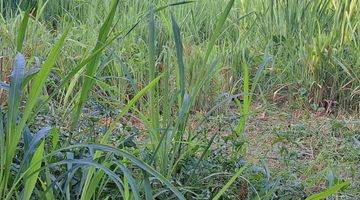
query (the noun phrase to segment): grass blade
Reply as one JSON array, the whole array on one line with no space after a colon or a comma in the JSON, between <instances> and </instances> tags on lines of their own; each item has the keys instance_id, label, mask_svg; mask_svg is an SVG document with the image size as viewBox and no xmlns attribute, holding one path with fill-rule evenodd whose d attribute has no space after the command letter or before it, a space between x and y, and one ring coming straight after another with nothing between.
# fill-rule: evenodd
<instances>
[{"instance_id":1,"label":"grass blade","mask_svg":"<svg viewBox=\"0 0 360 200\"><path fill-rule=\"evenodd\" d=\"M181 5L187 4L195 2L196 1L180 1L182 2L173 3L167 4L169 5L162 6L156 9L155 11L158 12L167 8L170 7Z\"/></svg>"},{"instance_id":2,"label":"grass blade","mask_svg":"<svg viewBox=\"0 0 360 200\"><path fill-rule=\"evenodd\" d=\"M90 61L86 67L85 78L81 91L79 102L77 103L76 108L73 115L72 124L72 129L76 126L81 112L84 104L88 97L88 95L94 84L94 80L92 78L95 74L97 70L98 66L99 55L93 57ZM100 29L96 46L93 50L93 52L95 52L102 47L102 45L106 43L107 38L110 32L111 27L113 22L119 0L113 0L111 5L111 9L106 19Z\"/></svg>"},{"instance_id":3,"label":"grass blade","mask_svg":"<svg viewBox=\"0 0 360 200\"><path fill-rule=\"evenodd\" d=\"M46 127L44 128L43 128L34 135L29 142L25 152L23 161L21 166L20 169L23 169L28 165L30 160L33 156L35 152L36 152L40 142L50 133L50 127ZM23 170L19 170L21 171Z\"/></svg>"},{"instance_id":4,"label":"grass blade","mask_svg":"<svg viewBox=\"0 0 360 200\"><path fill-rule=\"evenodd\" d=\"M180 96L180 100L179 104L181 105L185 94L185 66L183 56L183 48L182 39L180 33L180 29L173 15L172 13L171 15L172 25L175 43L177 56L178 68L179 68L178 71L179 72L178 77Z\"/></svg>"},{"instance_id":5,"label":"grass blade","mask_svg":"<svg viewBox=\"0 0 360 200\"><path fill-rule=\"evenodd\" d=\"M124 176L129 184L133 193L134 199L136 200L140 200L140 191L139 193L138 187L136 181L132 175L131 171L126 167L122 164L118 163L116 163L119 168L120 168L124 175Z\"/></svg>"},{"instance_id":6,"label":"grass blade","mask_svg":"<svg viewBox=\"0 0 360 200\"><path fill-rule=\"evenodd\" d=\"M15 141L12 142L13 146L16 146L20 137L20 135L28 120L30 115L31 115L32 111L36 104L37 100L37 99L40 95L42 89L60 53L61 48L63 45L65 41L67 35L70 29L68 28L67 28L55 45L53 49L51 51L47 59L36 76L34 80L33 85L30 90L27 104L26 105L23 116L20 122L18 128L17 126L16 137L17 137Z\"/></svg>"},{"instance_id":7,"label":"grass blade","mask_svg":"<svg viewBox=\"0 0 360 200\"><path fill-rule=\"evenodd\" d=\"M12 73L9 93L8 102L8 111L7 130L8 134L7 137L11 142L11 133L13 133L15 129L16 123L16 118L18 117L20 101L21 91L21 85L24 78L25 72L25 59L24 55L20 53L16 55Z\"/></svg>"},{"instance_id":8,"label":"grass blade","mask_svg":"<svg viewBox=\"0 0 360 200\"><path fill-rule=\"evenodd\" d=\"M236 127L235 131L237 134L241 134L244 131L247 118L249 114L251 102L250 95L250 76L249 67L247 63L242 63L243 85L243 103L240 107L240 120L237 127Z\"/></svg>"},{"instance_id":9,"label":"grass blade","mask_svg":"<svg viewBox=\"0 0 360 200\"><path fill-rule=\"evenodd\" d=\"M25 59L22 54L18 54L16 61L15 67L13 73L13 87L12 85L9 97L9 112L11 119L8 124L8 134L9 142L7 148L6 157L6 169L10 166L15 153L23 130L30 115L35 105L48 76L58 57L60 53L60 49L62 46L69 30L68 28L63 34L50 53L47 60L46 60L41 69L34 80L34 84L31 89L29 95L27 104L25 108L23 116L18 126L17 125L15 129L15 122L18 112L20 97L21 87L24 76ZM6 172L9 173L9 171Z\"/></svg>"},{"instance_id":10,"label":"grass blade","mask_svg":"<svg viewBox=\"0 0 360 200\"><path fill-rule=\"evenodd\" d=\"M116 148L104 145L89 144L89 145L83 144L85 145L75 145L71 147L73 148L77 146L78 147L87 147L93 149L97 151L113 153L113 154L124 157L130 161L135 165L145 171L149 174L153 176L160 181L165 185L175 194L178 199L185 200L185 198L179 190L168 180L162 175L150 166L129 153L123 150L117 149Z\"/></svg>"},{"instance_id":11,"label":"grass blade","mask_svg":"<svg viewBox=\"0 0 360 200\"><path fill-rule=\"evenodd\" d=\"M21 97L21 86L24 78L25 72L25 58L23 54L18 53L15 58L12 74L10 80L11 80L10 85L8 101L7 121L6 140L6 156L5 154L6 159L4 168L5 174L4 180L0 180L5 188L7 183L9 176L10 171L10 167L12 160L13 155L16 149L16 145L12 145L16 139L16 136L14 135L16 128L16 121L19 113L19 109Z\"/></svg>"},{"instance_id":12,"label":"grass blade","mask_svg":"<svg viewBox=\"0 0 360 200\"><path fill-rule=\"evenodd\" d=\"M29 19L29 8L24 14L20 27L19 32L17 36L16 46L17 52L22 52L23 45L25 37L27 27Z\"/></svg>"},{"instance_id":13,"label":"grass blade","mask_svg":"<svg viewBox=\"0 0 360 200\"><path fill-rule=\"evenodd\" d=\"M149 69L149 72L150 80L152 80L156 78L158 71L156 65L156 59L155 50L156 52L155 39L156 35L155 30L155 20L154 9L152 6L150 9L149 22L148 26L149 30L148 47ZM156 130L159 126L159 117L160 119L159 112L158 97L157 92L155 87L155 90L151 90L149 93L150 114L150 118L153 130L152 131ZM156 133L152 135L157 142L158 139L158 134Z\"/></svg>"},{"instance_id":14,"label":"grass blade","mask_svg":"<svg viewBox=\"0 0 360 200\"><path fill-rule=\"evenodd\" d=\"M230 178L230 179L224 186L215 196L212 200L216 200L220 199L220 198L230 187L236 180L244 171L247 167L246 165L242 167L236 172L237 173Z\"/></svg>"},{"instance_id":15,"label":"grass blade","mask_svg":"<svg viewBox=\"0 0 360 200\"><path fill-rule=\"evenodd\" d=\"M108 129L104 135L102 137L100 141L100 144L107 144L110 136L113 131L117 126L117 124L121 119L122 117L126 115L129 111L138 101L141 98L150 90L154 88L160 80L161 76L159 76L148 84L148 85L138 92L127 104L115 118L113 122L110 125ZM93 176L95 172L94 168L90 168L85 182L82 194L81 199L86 199L91 198L87 195L91 193L87 192L83 192L88 189L87 188L91 186L90 184L99 184L92 179ZM101 156L101 152L96 152L94 156L94 160L100 157Z\"/></svg>"},{"instance_id":16,"label":"grass blade","mask_svg":"<svg viewBox=\"0 0 360 200\"><path fill-rule=\"evenodd\" d=\"M227 18L234 3L234 0L230 0L227 5L216 24L214 32L210 39L205 56L204 64L206 64L209 58L216 41L220 34L221 34L222 28Z\"/></svg>"},{"instance_id":17,"label":"grass blade","mask_svg":"<svg viewBox=\"0 0 360 200\"><path fill-rule=\"evenodd\" d=\"M38 161L41 161L43 159L44 147L44 141L42 141L39 146L36 150L34 154L30 163L31 168L27 171L28 175L25 179L24 186L23 200L29 200L34 189L38 178L39 172L38 170L41 168L41 163L43 163Z\"/></svg>"},{"instance_id":18,"label":"grass blade","mask_svg":"<svg viewBox=\"0 0 360 200\"><path fill-rule=\"evenodd\" d=\"M153 197L150 181L148 175L144 170L144 183L145 199L147 200L151 200L155 199Z\"/></svg>"},{"instance_id":19,"label":"grass blade","mask_svg":"<svg viewBox=\"0 0 360 200\"><path fill-rule=\"evenodd\" d=\"M339 183L327 189L322 192L315 194L312 195L306 198L306 200L320 200L325 199L338 192L345 187L346 187L351 184L347 181L344 182L340 183Z\"/></svg>"}]
</instances>

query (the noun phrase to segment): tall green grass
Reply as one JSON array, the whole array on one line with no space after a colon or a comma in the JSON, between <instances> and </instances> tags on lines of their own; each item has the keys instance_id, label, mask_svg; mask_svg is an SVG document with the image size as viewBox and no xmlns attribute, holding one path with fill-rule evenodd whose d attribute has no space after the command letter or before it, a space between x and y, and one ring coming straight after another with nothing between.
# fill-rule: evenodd
<instances>
[{"instance_id":1,"label":"tall green grass","mask_svg":"<svg viewBox=\"0 0 360 200\"><path fill-rule=\"evenodd\" d=\"M170 4L164 0L150 1L60 1L37 1L37 5L17 5L20 1L0 1L1 19L0 29L1 55L14 60L10 84L3 82L0 88L7 90L8 100L6 107L1 107L0 128L0 154L6 156L0 156L0 199L33 198L62 199L98 199L115 198L134 199L173 198L186 199L193 198L202 190L191 184L197 177L218 133L209 136L206 131L199 131L201 123L194 123L194 113L208 111L212 114L229 114L229 109L213 112L218 105L216 99L226 93L234 99L238 116L233 126L233 143L246 140L246 123L253 113L252 103L260 99L271 100L272 96L281 95L291 100L299 95L299 90L306 90L307 97L305 105L326 106L327 101L338 101L340 106L359 109L359 88L359 4L357 0L332 1L264 0L194 1L178 1ZM128 137L123 136L122 120L135 115L145 128L139 134L144 138L136 149L123 147L125 142L133 139L135 134ZM209 197L218 199L227 193L245 168L241 168ZM86 129L89 121L99 122L103 116L110 116L111 121L104 132ZM34 126L38 113L54 116L52 128ZM89 117L94 104L103 106L106 115ZM32 64L38 57L44 61L33 75L27 76ZM192 158L196 158L195 167L189 170L183 164ZM183 179L177 178L184 169L190 174ZM92 144L72 144L79 141ZM243 156L241 152L235 155L237 159ZM209 115L203 115L201 120L205 121ZM15 168L22 159L20 167Z\"/></svg>"},{"instance_id":2,"label":"tall green grass","mask_svg":"<svg viewBox=\"0 0 360 200\"><path fill-rule=\"evenodd\" d=\"M19 31L17 42L17 49L18 53L15 59L12 72L8 101L8 116L6 130L6 136L1 140L5 141L5 154L1 157L3 165L1 172L1 176L0 198L4 196L8 191L8 187L13 180L11 176L11 170L14 157L16 153L17 147L29 117L34 107L42 88L45 84L45 81L49 74L60 52L60 49L64 43L68 30L63 34L50 53L47 59L34 79L34 85L31 87L27 103L20 121L17 124L17 119L20 115L19 109L21 100L21 94L22 86L25 76L25 67L26 63L24 55L21 53L26 30L29 18L27 11L24 15ZM25 187L24 198L29 199L35 184L37 177L37 175L25 180ZM33 159L35 163L41 158L44 144L42 143L41 147L36 152ZM40 166L38 165L31 169L37 170Z\"/></svg>"},{"instance_id":3,"label":"tall green grass","mask_svg":"<svg viewBox=\"0 0 360 200\"><path fill-rule=\"evenodd\" d=\"M25 199L30 199L36 184L39 178L39 173L42 167L44 148L44 138L50 130L41 131L33 137L30 132L27 137L32 138L30 149L33 155L31 160L25 157L29 162L23 162L28 166L22 166L23 170L17 172L16 178L11 170L13 163L13 159L18 148L18 144L21 138L21 133L26 130L27 123L32 115L33 110L40 96L42 90L59 54L70 28L67 28L53 48L46 60L31 82L30 90L27 99L27 103L21 117L21 119L18 124L16 119L20 115L19 107L21 99L20 96L25 75L25 59L24 55L20 53L16 56L12 76L11 83L9 88L8 115L10 117L7 121L6 131L6 135L1 134L1 150L5 154L1 158L1 185L0 189L1 198L9 199L14 195L20 195ZM63 81L66 83L84 66L89 66L91 74L85 77L93 76L96 70L92 69L96 66L96 60L104 46L108 40L107 36L111 26L111 22L117 7L118 1L114 1L109 15L100 31L99 41L97 46L90 56L70 73ZM118 185L122 196L124 196L123 189L121 189L124 185L120 179L116 177L115 173L106 168L109 164L113 165L112 162L105 162L101 165L91 162L84 162L80 160L72 160L73 158L67 156L69 159L51 164L56 165L67 164L70 176L73 164L94 166L100 169ZM181 199L184 199L179 191L167 180L145 163L127 154L123 156L133 162L147 173L156 177L166 185ZM129 103L117 118L117 121L129 111L141 97L153 87L159 81L160 77L157 77L150 85L139 92ZM128 169L119 163L118 165L125 175L127 183L132 187L132 196L136 199L140 199L138 187ZM29 19L29 13L25 13L19 30L19 35L17 41L17 50L22 51L25 34ZM115 127L115 122L102 139L100 142L106 144L109 136ZM24 189L21 194L14 191L22 179L24 179ZM98 187L96 182L91 183L88 187L85 181L84 190L86 192L89 186L92 192ZM49 192L48 187L43 187L45 196L54 198L53 194ZM73 124L77 122L80 111L76 111ZM95 159L100 158L100 152L95 153ZM70 198L69 188L67 190L66 197ZM78 109L81 109L83 102L79 102ZM89 199L92 195L86 194L85 199ZM92 86L91 82L86 84L88 88ZM88 179L91 180L91 175L87 175ZM83 99L88 95L84 91L85 96ZM74 153L67 153L68 156ZM116 37L108 41L113 41ZM90 168L90 173L94 168ZM28 154L26 150L25 156Z\"/></svg>"}]
</instances>

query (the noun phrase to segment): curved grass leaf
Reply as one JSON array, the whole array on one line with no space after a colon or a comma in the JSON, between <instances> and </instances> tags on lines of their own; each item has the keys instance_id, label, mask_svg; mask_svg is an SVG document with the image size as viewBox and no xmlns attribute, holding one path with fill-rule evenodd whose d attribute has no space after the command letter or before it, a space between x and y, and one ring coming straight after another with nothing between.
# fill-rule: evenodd
<instances>
[{"instance_id":1,"label":"curved grass leaf","mask_svg":"<svg viewBox=\"0 0 360 200\"><path fill-rule=\"evenodd\" d=\"M23 199L25 200L29 200L34 189L38 178L39 172L38 170L41 168L41 162L43 158L44 148L44 141L43 141L36 150L33 156L31 161L30 166L27 171L27 175L24 182L24 186Z\"/></svg>"},{"instance_id":2,"label":"curved grass leaf","mask_svg":"<svg viewBox=\"0 0 360 200\"><path fill-rule=\"evenodd\" d=\"M19 113L19 109L21 97L21 87L25 72L25 58L23 54L18 53L15 58L12 73L10 79L10 86L8 100L7 122L6 141L6 156L5 154L6 159L4 168L5 172L5 180L3 180L3 184L7 184L9 174L10 170L10 166L12 161L12 156L16 149L16 145L12 145L16 139L16 136L14 135L16 127L16 121Z\"/></svg>"},{"instance_id":3,"label":"curved grass leaf","mask_svg":"<svg viewBox=\"0 0 360 200\"><path fill-rule=\"evenodd\" d=\"M144 183L145 199L148 200L153 200L154 198L152 192L151 186L148 175L145 171L144 173L144 181L143 185Z\"/></svg>"},{"instance_id":4,"label":"curved grass leaf","mask_svg":"<svg viewBox=\"0 0 360 200\"><path fill-rule=\"evenodd\" d=\"M72 176L75 172L78 169L84 166L90 168L88 167L95 168L101 170L101 172L105 173L117 186L117 187L122 195L124 195L124 184L121 179L114 171L109 169L108 167L103 164L98 163L94 161L86 159L68 159L66 160L65 160L50 164L49 167L52 166L56 166L65 164L69 166L74 166L70 168L69 167L68 173L66 173L60 178L66 178L66 180L65 187L68 188ZM65 191L65 195L67 195L66 190ZM92 191L90 192L94 192L96 191ZM59 178L58 181L60 181Z\"/></svg>"},{"instance_id":5,"label":"curved grass leaf","mask_svg":"<svg viewBox=\"0 0 360 200\"><path fill-rule=\"evenodd\" d=\"M142 199L140 197L140 193L138 189L138 186L135 179L134 178L131 173L131 171L122 164L117 162L114 163L120 168L120 169L123 173L126 179L130 185L132 191L134 196L134 199L138 200Z\"/></svg>"},{"instance_id":6,"label":"curved grass leaf","mask_svg":"<svg viewBox=\"0 0 360 200\"><path fill-rule=\"evenodd\" d=\"M224 25L227 18L233 5L235 0L230 0L227 5L225 9L222 13L218 21L217 22L213 35L212 35L208 44L207 50L205 55L204 64L206 64L209 58L213 48L217 39L221 33L223 25Z\"/></svg>"},{"instance_id":7,"label":"curved grass leaf","mask_svg":"<svg viewBox=\"0 0 360 200\"><path fill-rule=\"evenodd\" d=\"M87 148L91 149L95 151L100 151L106 153L111 153L115 155L123 157L130 161L136 166L160 181L165 185L175 194L177 198L181 200L185 200L185 198L179 190L168 180L162 175L144 162L140 160L131 154L123 150L117 149L113 147L105 145L91 144L79 144L60 149L51 153L47 154L43 159L53 156L62 151L79 148ZM89 160L74 160L65 160L50 164L41 168L33 173L40 171L46 168L57 166L59 165L72 163L73 164L81 164L86 165L97 168L102 170L114 180L117 185L121 186L121 181L113 172L106 168L102 165ZM39 163L33 163L28 170L23 173L14 183L9 191L8 195L7 195L6 199L10 199L12 194L16 189L21 179L27 176L31 176L33 174L28 174L29 169Z\"/></svg>"},{"instance_id":8,"label":"curved grass leaf","mask_svg":"<svg viewBox=\"0 0 360 200\"><path fill-rule=\"evenodd\" d=\"M42 67L36 76L34 80L33 86L31 88L29 94L28 101L25 108L23 116L18 126L14 132L14 138L11 143L10 146L11 148L9 152L10 159L12 158L14 154L22 132L30 116L39 96L48 76L56 61L60 53L60 50L64 43L66 37L69 31L69 28L65 30L65 31L57 42L54 47L51 51L47 59L44 63Z\"/></svg>"},{"instance_id":9,"label":"curved grass leaf","mask_svg":"<svg viewBox=\"0 0 360 200\"><path fill-rule=\"evenodd\" d=\"M179 74L178 77L180 96L180 104L181 106L185 93L185 66L183 56L183 46L181 37L180 33L180 29L172 13L171 15L172 25L175 43L176 51L178 66L179 69L178 70Z\"/></svg>"},{"instance_id":10,"label":"curved grass leaf","mask_svg":"<svg viewBox=\"0 0 360 200\"><path fill-rule=\"evenodd\" d=\"M172 185L170 181L168 180L162 175L144 162L138 159L134 156L127 152L123 150L117 149L116 148L104 145L100 145L91 144L87 145L75 145L72 147L85 147L98 151L113 153L113 154L124 157L130 161L135 165L143 170L147 173L153 176L160 181L170 189L179 199L184 200L185 200L185 198L182 194L176 187Z\"/></svg>"},{"instance_id":11,"label":"curved grass leaf","mask_svg":"<svg viewBox=\"0 0 360 200\"><path fill-rule=\"evenodd\" d=\"M122 37L122 32L117 33L112 37L105 42L102 46L88 56L74 68L64 77L59 85L55 91L51 94L49 96L45 101L44 105L45 104L51 100L60 90L62 88L69 83L69 82L79 71L83 69L83 67L89 64L92 60L100 55L104 49L110 45L114 41L118 39L123 39L127 37L140 23L140 22L145 19L149 16L149 12L147 14L140 18ZM174 3L159 7L154 11L159 12L167 8L180 5L195 2L193 1L183 1L185 2Z\"/></svg>"},{"instance_id":12,"label":"curved grass leaf","mask_svg":"<svg viewBox=\"0 0 360 200\"><path fill-rule=\"evenodd\" d=\"M159 81L161 77L162 76L159 76L151 82L144 88L137 93L127 104L115 118L115 119L110 125L108 129L101 139L100 144L107 144L108 141L110 136L115 128L116 128L117 124L123 116L125 116L129 111L136 103L142 97L150 90L156 86ZM87 175L87 180L86 178L85 185L86 187L90 187L90 183L97 185L98 184L96 181L92 180L92 177L94 173L94 169L89 169L89 171ZM101 152L96 152L94 156L94 160L100 157L101 156ZM83 193L84 196L82 196L83 199L87 199L90 197L86 196L91 193Z\"/></svg>"},{"instance_id":13,"label":"curved grass leaf","mask_svg":"<svg viewBox=\"0 0 360 200\"><path fill-rule=\"evenodd\" d=\"M32 137L30 142L28 146L29 147L25 149L25 152L24 157L23 164L26 164L27 162L32 156L36 150L39 144L44 137L49 133L50 133L51 128L50 127L46 127L44 128L43 128L39 131Z\"/></svg>"},{"instance_id":14,"label":"curved grass leaf","mask_svg":"<svg viewBox=\"0 0 360 200\"><path fill-rule=\"evenodd\" d=\"M49 168L53 168L62 165L68 165L70 164L75 166L69 170L61 175L57 177L45 192L46 192L50 189L53 184L57 184L60 180L65 178L70 174L71 174L76 170L81 167L93 167L101 170L105 172L108 176L117 186L120 192L123 193L122 185L123 185L121 180L114 172L107 168L103 165L90 160L78 159L71 159L67 160L64 160L46 165L36 170L32 170L35 166L42 162L42 160L32 163L26 171L20 175L18 179L13 183L10 189L6 195L4 199L6 200L10 200L19 186L20 183L22 179L24 179L28 178L41 171ZM68 150L75 148L73 147L75 146L67 148L63 148L60 150L54 151L55 152L43 156L43 159L53 156L60 152L62 150ZM77 146L75 147L79 147L81 146Z\"/></svg>"},{"instance_id":15,"label":"curved grass leaf","mask_svg":"<svg viewBox=\"0 0 360 200\"><path fill-rule=\"evenodd\" d=\"M73 115L72 124L72 128L74 128L77 124L80 114L82 111L83 106L86 101L88 97L88 95L94 84L94 80L90 77L94 77L94 76L97 71L98 67L99 53L98 55L91 59L89 63L88 63L86 67L85 78L84 82L82 86L79 102L77 103L76 108ZM109 13L101 27L99 33L96 46L93 50L93 52L95 52L102 47L102 45L106 43L108 35L109 35L116 11L119 0L112 0L111 9Z\"/></svg>"},{"instance_id":16,"label":"curved grass leaf","mask_svg":"<svg viewBox=\"0 0 360 200\"><path fill-rule=\"evenodd\" d=\"M320 200L325 199L338 192L345 187L346 187L351 184L347 181L344 182L340 183L339 183L327 189L322 192L315 194L312 195L306 198L306 200Z\"/></svg>"},{"instance_id":17,"label":"curved grass leaf","mask_svg":"<svg viewBox=\"0 0 360 200\"><path fill-rule=\"evenodd\" d=\"M195 2L196 1L180 1L182 2L171 3L167 5L163 6L160 7L155 10L157 12L158 12L169 7L171 7L181 5L187 4Z\"/></svg>"},{"instance_id":18,"label":"curved grass leaf","mask_svg":"<svg viewBox=\"0 0 360 200\"><path fill-rule=\"evenodd\" d=\"M22 82L24 78L25 59L23 54L19 54L16 56L15 63L11 79L8 104L9 105L8 114L9 115L7 136L8 140L7 141L6 162L5 166L6 172L4 184L7 184L8 178L10 171L10 167L11 163L16 151L22 132L26 125L26 123L35 105L48 76L51 70L54 65L57 58L60 53L60 49L62 46L69 30L69 28L65 30L65 31L50 53L47 60L45 62L36 77L30 91L27 104L25 108L23 116L20 121L20 122L16 127L16 119L18 115L20 102L20 97Z\"/></svg>"},{"instance_id":19,"label":"curved grass leaf","mask_svg":"<svg viewBox=\"0 0 360 200\"><path fill-rule=\"evenodd\" d=\"M247 165L246 165L242 167L235 173L235 175L230 178L230 179L223 187L215 196L212 200L218 200L230 187L236 180L244 171L247 167Z\"/></svg>"},{"instance_id":20,"label":"curved grass leaf","mask_svg":"<svg viewBox=\"0 0 360 200\"><path fill-rule=\"evenodd\" d=\"M17 36L16 44L17 52L22 52L23 45L25 37L27 27L29 19L29 8L24 14L20 27L19 32Z\"/></svg>"}]
</instances>

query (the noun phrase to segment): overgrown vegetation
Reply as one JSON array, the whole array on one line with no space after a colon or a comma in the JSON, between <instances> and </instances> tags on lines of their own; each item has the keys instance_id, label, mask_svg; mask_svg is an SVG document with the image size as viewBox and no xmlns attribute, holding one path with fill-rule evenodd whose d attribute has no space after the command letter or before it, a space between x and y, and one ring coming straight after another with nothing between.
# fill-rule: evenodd
<instances>
[{"instance_id":1,"label":"overgrown vegetation","mask_svg":"<svg viewBox=\"0 0 360 200\"><path fill-rule=\"evenodd\" d=\"M165 1L77 0L58 1L54 0L0 0L0 71L2 80L0 84L0 199L265 199L356 199L360 194L360 145L358 112L360 108L360 13L358 0L252 0Z\"/></svg>"}]
</instances>

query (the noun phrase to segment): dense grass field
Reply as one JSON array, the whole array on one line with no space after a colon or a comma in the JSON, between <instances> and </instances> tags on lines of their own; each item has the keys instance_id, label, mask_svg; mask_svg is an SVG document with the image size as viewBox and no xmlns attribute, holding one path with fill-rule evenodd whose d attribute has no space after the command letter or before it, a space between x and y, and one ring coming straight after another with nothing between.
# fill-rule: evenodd
<instances>
[{"instance_id":1,"label":"dense grass field","mask_svg":"<svg viewBox=\"0 0 360 200\"><path fill-rule=\"evenodd\" d=\"M127 199L298 199L317 200L324 199L360 199L360 0L197 0L193 1L163 0L0 0L0 199L8 200L17 199Z\"/></svg>"}]
</instances>

